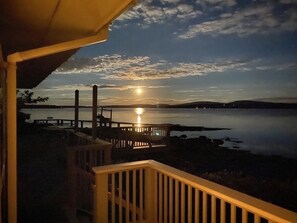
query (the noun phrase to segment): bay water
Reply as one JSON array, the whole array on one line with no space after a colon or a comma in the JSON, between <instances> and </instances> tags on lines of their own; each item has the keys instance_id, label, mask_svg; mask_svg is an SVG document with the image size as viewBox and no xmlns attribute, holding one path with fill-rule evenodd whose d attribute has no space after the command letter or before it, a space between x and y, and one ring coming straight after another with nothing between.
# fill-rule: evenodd
<instances>
[{"instance_id":1,"label":"bay water","mask_svg":"<svg viewBox=\"0 0 297 223\"><path fill-rule=\"evenodd\" d=\"M140 114L133 108L115 108L113 111L113 120L116 121L152 124L178 124L188 126L199 126L217 128L227 128L231 130L184 132L172 132L171 135L179 136L183 134L189 137L198 137L202 135L210 138L223 139L225 146L231 149L248 150L255 154L276 155L280 155L291 158L297 159L297 109L189 109L155 108L144 108ZM50 117L61 119L74 119L74 108L64 108L62 109L23 109L23 112L31 114L31 122L35 119L43 119ZM86 120L91 120L92 112L91 108L80 108L79 119Z\"/></svg>"}]
</instances>

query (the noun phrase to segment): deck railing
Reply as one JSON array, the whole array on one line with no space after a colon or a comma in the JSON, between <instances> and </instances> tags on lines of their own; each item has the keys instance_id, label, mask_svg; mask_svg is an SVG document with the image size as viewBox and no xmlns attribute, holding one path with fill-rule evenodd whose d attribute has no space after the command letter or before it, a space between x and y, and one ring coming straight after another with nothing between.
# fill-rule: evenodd
<instances>
[{"instance_id":1,"label":"deck railing","mask_svg":"<svg viewBox=\"0 0 297 223\"><path fill-rule=\"evenodd\" d=\"M105 138L105 139L113 144L113 149L132 148L151 148L155 146L166 145L169 143L170 137L170 133L169 129L167 125L144 125L140 126L134 125L129 127L115 127L113 128L115 131L118 130L122 133L120 134L113 134Z\"/></svg>"},{"instance_id":2,"label":"deck railing","mask_svg":"<svg viewBox=\"0 0 297 223\"><path fill-rule=\"evenodd\" d=\"M189 223L193 222L212 223L218 222L245 223L253 222L258 223L262 222L297 223L297 213L293 212L236 191L179 170L152 160L148 160L93 168L96 178L94 222L106 223L109 222L115 223L116 222L124 223L132 222L161 223L165 222L176 223Z\"/></svg>"},{"instance_id":3,"label":"deck railing","mask_svg":"<svg viewBox=\"0 0 297 223\"><path fill-rule=\"evenodd\" d=\"M60 119L48 118L46 119L35 119L33 122L36 124L43 124L50 125L48 124L59 126L70 127L68 128L74 127L75 123L75 120L73 119ZM78 126L81 128L83 128L87 126L91 126L92 122L92 120L78 120Z\"/></svg>"},{"instance_id":4,"label":"deck railing","mask_svg":"<svg viewBox=\"0 0 297 223\"><path fill-rule=\"evenodd\" d=\"M68 132L69 142L71 142L67 149L67 161L69 193L69 203L70 207L74 210L78 209L88 213L92 213L93 209L93 188L95 179L94 174L92 171L92 167L106 165L111 163L111 143L106 142L102 140L98 139L93 140L92 137L80 132L76 132L69 130Z\"/></svg>"}]
</instances>

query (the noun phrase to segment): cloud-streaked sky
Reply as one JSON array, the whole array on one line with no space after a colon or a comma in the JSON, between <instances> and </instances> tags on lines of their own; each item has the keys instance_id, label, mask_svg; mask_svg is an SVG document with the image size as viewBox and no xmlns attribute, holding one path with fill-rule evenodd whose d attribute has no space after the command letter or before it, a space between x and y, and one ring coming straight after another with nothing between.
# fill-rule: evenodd
<instances>
[{"instance_id":1,"label":"cloud-streaked sky","mask_svg":"<svg viewBox=\"0 0 297 223\"><path fill-rule=\"evenodd\" d=\"M81 105L91 105L91 86L96 83L99 87L99 104L168 103L172 104L204 100L226 102L235 100L256 99L275 101L297 102L297 0L183 0L139 0L137 5L119 17L110 28L110 36L107 42L87 47L82 49L53 73L34 90L39 95L50 97L50 104L73 104L75 90L80 89ZM137 91L140 87L141 92Z\"/></svg>"}]
</instances>

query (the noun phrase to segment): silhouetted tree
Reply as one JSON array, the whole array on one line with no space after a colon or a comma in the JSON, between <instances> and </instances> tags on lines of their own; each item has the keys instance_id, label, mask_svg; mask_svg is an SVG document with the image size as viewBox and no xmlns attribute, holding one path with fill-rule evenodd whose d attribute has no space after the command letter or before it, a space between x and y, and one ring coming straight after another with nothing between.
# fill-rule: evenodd
<instances>
[{"instance_id":1,"label":"silhouetted tree","mask_svg":"<svg viewBox=\"0 0 297 223\"><path fill-rule=\"evenodd\" d=\"M17 98L17 105L18 119L19 123L24 122L26 121L24 120L30 119L30 114L28 114L21 112L21 109L25 107L26 105L35 104L40 102L44 102L49 100L49 98L47 97L42 97L38 96L37 98L33 98L34 92L32 92L28 90L21 92L18 89L17 93L18 97Z\"/></svg>"}]
</instances>

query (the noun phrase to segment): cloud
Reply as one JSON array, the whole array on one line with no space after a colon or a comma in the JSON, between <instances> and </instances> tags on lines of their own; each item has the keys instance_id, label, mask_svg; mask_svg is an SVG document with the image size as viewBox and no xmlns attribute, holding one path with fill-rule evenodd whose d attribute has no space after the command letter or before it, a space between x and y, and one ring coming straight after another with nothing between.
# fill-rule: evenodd
<instances>
[{"instance_id":1,"label":"cloud","mask_svg":"<svg viewBox=\"0 0 297 223\"><path fill-rule=\"evenodd\" d=\"M255 1L247 6L244 4L238 5L236 0L196 0L198 1L168 0L155 1L147 0L140 0L138 4L131 9L121 15L114 23L113 28L119 29L133 24L142 28L147 28L154 24L174 24L179 31L179 26L188 28L182 28L178 37L182 39L191 39L201 34L205 34L214 36L226 34L235 34L241 37L256 34L264 34L279 33L285 31L297 31L297 13L296 8L297 0L280 0L277 4L274 0L268 3L263 1Z\"/></svg>"},{"instance_id":2,"label":"cloud","mask_svg":"<svg viewBox=\"0 0 297 223\"><path fill-rule=\"evenodd\" d=\"M285 12L285 16L286 20L281 24L281 29L288 31L296 31L297 29L297 10L295 9L289 9L289 10Z\"/></svg>"},{"instance_id":3,"label":"cloud","mask_svg":"<svg viewBox=\"0 0 297 223\"><path fill-rule=\"evenodd\" d=\"M155 80L162 79L179 78L191 76L200 76L210 74L210 73L221 72L234 69L242 69L247 63L247 61L229 59L222 59L215 61L211 61L207 63L186 63L182 62L176 63L172 63L162 60L152 61L150 57L146 56L140 56L130 57L118 55L112 55L110 56L106 55L93 58L83 59L85 58L73 58L64 64L54 72L56 75L81 74L81 73L88 74L92 73L94 75L104 80Z\"/></svg>"},{"instance_id":4,"label":"cloud","mask_svg":"<svg viewBox=\"0 0 297 223\"><path fill-rule=\"evenodd\" d=\"M149 65L150 61L149 57L140 57L136 56L132 57L127 57L116 54L110 56L108 55L100 56L93 58L76 58L74 57L70 59L55 71L55 74L68 74L91 73L95 73L100 76L106 74L110 72L119 72L122 70L126 70L130 67L140 67L144 66Z\"/></svg>"},{"instance_id":5,"label":"cloud","mask_svg":"<svg viewBox=\"0 0 297 223\"><path fill-rule=\"evenodd\" d=\"M194 10L192 5L186 4L181 4L177 6L178 11L181 13L190 13L194 11L192 10Z\"/></svg>"},{"instance_id":6,"label":"cloud","mask_svg":"<svg viewBox=\"0 0 297 223\"><path fill-rule=\"evenodd\" d=\"M162 0L160 1L164 4L168 3L171 4L178 4L176 3L180 2L180 0Z\"/></svg>"},{"instance_id":7,"label":"cloud","mask_svg":"<svg viewBox=\"0 0 297 223\"><path fill-rule=\"evenodd\" d=\"M197 17L197 16L201 14L201 12L197 10L194 10L194 7L192 5L186 4L181 4L177 6L178 11L177 16L177 18L184 20L192 19Z\"/></svg>"},{"instance_id":8,"label":"cloud","mask_svg":"<svg viewBox=\"0 0 297 223\"><path fill-rule=\"evenodd\" d=\"M297 0L280 0L279 2L282 4L297 4Z\"/></svg>"},{"instance_id":9,"label":"cloud","mask_svg":"<svg viewBox=\"0 0 297 223\"><path fill-rule=\"evenodd\" d=\"M129 23L133 23L143 28L146 28L153 24L162 24L166 22L178 21L179 22L187 21L191 19L195 18L203 13L196 8L195 9L195 4L189 4L183 3L179 0L161 0L158 4L158 2L144 0L141 1L135 6L131 9L121 15L115 22L114 28L118 28L125 27L129 21Z\"/></svg>"},{"instance_id":10,"label":"cloud","mask_svg":"<svg viewBox=\"0 0 297 223\"><path fill-rule=\"evenodd\" d=\"M206 91L204 90L203 90L199 89L201 90L192 89L190 90L177 90L174 92L181 93L187 93L185 94L192 93L203 93Z\"/></svg>"},{"instance_id":11,"label":"cloud","mask_svg":"<svg viewBox=\"0 0 297 223\"><path fill-rule=\"evenodd\" d=\"M259 59L252 59L248 60L227 58L214 60L207 62L190 62L169 62L165 60L153 60L147 56L137 56L129 57L116 54L114 55L107 55L90 58L72 58L55 71L54 76L56 78L62 75L70 75L85 74L88 80L89 85L83 85L75 86L73 82L64 88L71 88L78 87L81 89L89 87L93 84L100 82L120 81L124 80L129 81L152 80L169 79L174 79L193 76L202 76L214 73L222 73L228 71L248 72L254 70L272 70L276 71L291 70L297 70L297 63L293 61L280 62L278 61L270 61ZM127 86L115 85L107 83L103 85L99 85L99 88L105 89L124 90L128 88L135 88L135 86ZM60 84L55 81L54 85L58 86ZM81 82L81 79L76 80ZM163 86L158 86L159 88Z\"/></svg>"},{"instance_id":12,"label":"cloud","mask_svg":"<svg viewBox=\"0 0 297 223\"><path fill-rule=\"evenodd\" d=\"M296 70L297 68L297 63L286 63L282 64L278 64L266 65L258 66L254 69L259 70L275 70L279 71L288 70Z\"/></svg>"},{"instance_id":13,"label":"cloud","mask_svg":"<svg viewBox=\"0 0 297 223\"><path fill-rule=\"evenodd\" d=\"M147 70L145 74L145 78L148 79L160 79L179 78L191 76L201 76L217 72L223 72L227 70L231 70L242 66L246 63L238 60L220 60L218 61L206 63L182 63L170 64L170 66L165 69Z\"/></svg>"},{"instance_id":14,"label":"cloud","mask_svg":"<svg viewBox=\"0 0 297 223\"><path fill-rule=\"evenodd\" d=\"M201 34L205 34L215 36L226 34L234 34L240 37L242 37L254 34L265 34L278 33L284 31L297 31L297 13L295 9L289 9L284 11L284 15L281 17L275 14L275 5L269 4L271 5L262 5L252 6L245 8L241 10L230 13L223 12L217 19L205 21L201 23L197 24L190 25L184 32L179 35L179 38L184 39L190 39L195 37Z\"/></svg>"},{"instance_id":15,"label":"cloud","mask_svg":"<svg viewBox=\"0 0 297 223\"><path fill-rule=\"evenodd\" d=\"M197 0L196 3L197 4L205 7L207 6L212 7L216 6L216 9L219 9L223 7L231 7L237 5L237 4L236 0Z\"/></svg>"},{"instance_id":16,"label":"cloud","mask_svg":"<svg viewBox=\"0 0 297 223\"><path fill-rule=\"evenodd\" d=\"M64 91L62 92L70 91L72 92L76 90L83 91L92 91L92 87L96 84L89 85L91 84L72 84L70 85L66 84L62 84L60 85L56 85L47 87L37 88L35 89L38 90L46 91L48 92L53 91L57 92L58 91ZM168 88L171 86L153 85L125 85L105 84L97 84L98 89L103 90L114 90L118 91L133 90L140 88L145 89L157 89Z\"/></svg>"}]
</instances>

